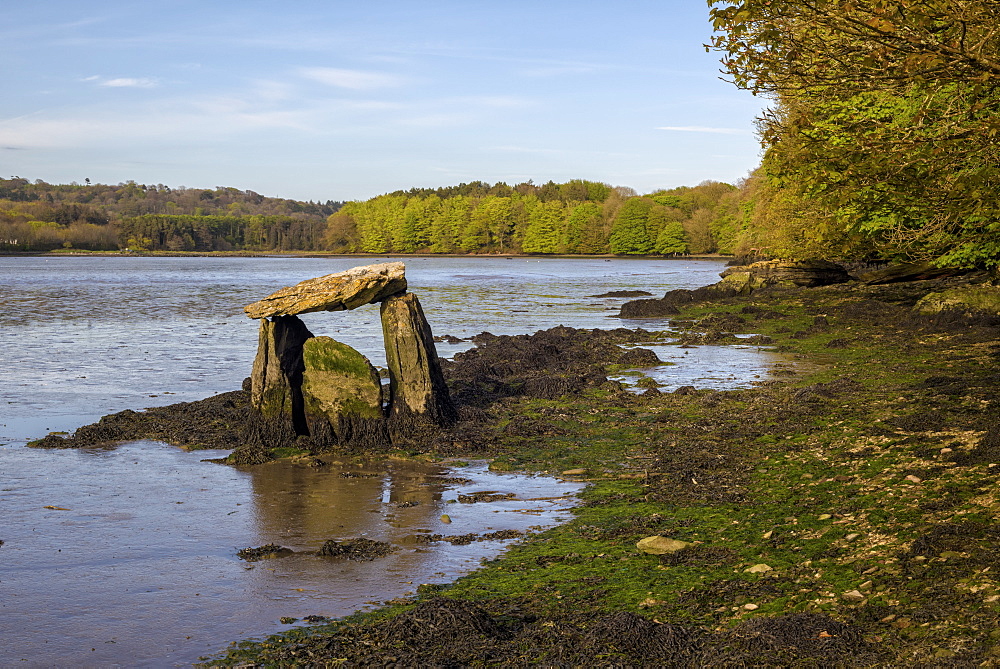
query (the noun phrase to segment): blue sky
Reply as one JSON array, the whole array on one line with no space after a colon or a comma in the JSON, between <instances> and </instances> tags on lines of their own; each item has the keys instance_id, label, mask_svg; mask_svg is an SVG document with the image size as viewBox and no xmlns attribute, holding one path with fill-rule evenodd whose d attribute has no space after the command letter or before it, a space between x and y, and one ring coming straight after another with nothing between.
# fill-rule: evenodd
<instances>
[{"instance_id":1,"label":"blue sky","mask_svg":"<svg viewBox=\"0 0 1000 669\"><path fill-rule=\"evenodd\" d=\"M398 189L445 186L475 180L538 183L582 178L636 188L640 193L712 179L735 182L759 163L759 148L751 126L764 101L719 79L718 54L704 52L711 31L704 0L620 1L452 1L280 2L211 0L142 2L36 0L8 3L0 29L3 93L0 99L0 174L58 183L134 181L191 187L231 186L268 195L307 200L363 199Z\"/></svg>"}]
</instances>

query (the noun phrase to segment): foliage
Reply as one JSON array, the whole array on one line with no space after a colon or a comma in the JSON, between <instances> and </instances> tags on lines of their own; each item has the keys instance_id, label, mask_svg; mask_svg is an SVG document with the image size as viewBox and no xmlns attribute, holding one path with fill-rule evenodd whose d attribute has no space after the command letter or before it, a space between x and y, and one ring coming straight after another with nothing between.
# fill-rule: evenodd
<instances>
[{"instance_id":1,"label":"foliage","mask_svg":"<svg viewBox=\"0 0 1000 669\"><path fill-rule=\"evenodd\" d=\"M720 249L720 241L728 251L733 247L734 230L741 225L738 188L710 180L696 186L662 190L644 198L628 188L575 179L564 184L549 182L538 187L530 181L512 186L502 183L491 185L479 181L446 188L398 191L362 201L350 202L328 218L327 249L335 251L382 253L484 253L597 254L605 253L642 254L712 253ZM660 246L661 231L670 226Z\"/></svg>"},{"instance_id":2,"label":"foliage","mask_svg":"<svg viewBox=\"0 0 1000 669\"><path fill-rule=\"evenodd\" d=\"M340 204L328 200L325 204L264 197L254 192L222 187L213 190L180 188L139 184L132 181L120 184L57 185L14 177L0 180L0 251L44 251L60 248L91 250L114 250L122 247L137 250L209 251L218 250L320 250L328 233L326 218L338 209Z\"/></svg>"},{"instance_id":3,"label":"foliage","mask_svg":"<svg viewBox=\"0 0 1000 669\"><path fill-rule=\"evenodd\" d=\"M775 105L760 121L761 138L766 148L749 219L757 245L776 255L803 257L811 254L934 260L940 264L990 267L1000 263L1000 184L998 140L1000 125L1000 33L995 17L1000 6L995 0L927 0L920 2L798 0L776 3L763 0L711 0L713 24L719 32L711 45L724 52L723 64L736 85L775 97Z\"/></svg>"}]
</instances>

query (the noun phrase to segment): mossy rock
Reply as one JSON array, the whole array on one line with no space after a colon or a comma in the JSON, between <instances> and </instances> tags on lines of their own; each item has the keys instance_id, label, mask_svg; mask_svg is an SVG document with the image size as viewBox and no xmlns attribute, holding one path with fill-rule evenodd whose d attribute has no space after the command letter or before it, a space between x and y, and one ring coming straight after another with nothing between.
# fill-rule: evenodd
<instances>
[{"instance_id":1,"label":"mossy rock","mask_svg":"<svg viewBox=\"0 0 1000 669\"><path fill-rule=\"evenodd\" d=\"M928 294L919 300L914 308L918 312L928 314L935 314L944 311L957 311L987 313L993 315L1000 315L1000 287L989 285L978 285L952 288L944 291Z\"/></svg>"},{"instance_id":2,"label":"mossy rock","mask_svg":"<svg viewBox=\"0 0 1000 669\"><path fill-rule=\"evenodd\" d=\"M382 391L379 375L367 358L355 349L329 337L322 336L309 339L303 346L303 357L305 368L303 375L302 390L307 420L319 414L324 416L335 426L342 417L377 419L382 417Z\"/></svg>"}]
</instances>

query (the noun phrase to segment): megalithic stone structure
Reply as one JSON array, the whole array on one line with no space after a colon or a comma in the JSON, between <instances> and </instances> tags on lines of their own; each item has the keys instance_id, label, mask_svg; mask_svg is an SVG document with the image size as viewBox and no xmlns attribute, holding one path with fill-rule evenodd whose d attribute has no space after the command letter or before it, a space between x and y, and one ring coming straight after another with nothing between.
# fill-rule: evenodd
<instances>
[{"instance_id":1,"label":"megalithic stone structure","mask_svg":"<svg viewBox=\"0 0 1000 669\"><path fill-rule=\"evenodd\" d=\"M422 416L439 425L446 426L457 422L457 413L453 404L439 364L431 330L416 295L411 292L404 295L389 297L383 301L380 312L390 380L389 417L398 417L409 415Z\"/></svg>"},{"instance_id":2,"label":"megalithic stone structure","mask_svg":"<svg viewBox=\"0 0 1000 669\"><path fill-rule=\"evenodd\" d=\"M416 295L405 292L407 286L403 263L395 262L358 267L342 272L300 282L245 307L248 317L261 319L259 343L251 377L252 404L268 419L290 419L297 434L310 436L316 444L384 445L390 433L388 422L399 427L415 417L440 426L452 425L458 419L439 365L431 331ZM382 302L381 315L390 379L388 403L385 407L381 382L370 362L358 351L328 337L315 337L296 316L307 312L350 310L373 302Z\"/></svg>"}]
</instances>

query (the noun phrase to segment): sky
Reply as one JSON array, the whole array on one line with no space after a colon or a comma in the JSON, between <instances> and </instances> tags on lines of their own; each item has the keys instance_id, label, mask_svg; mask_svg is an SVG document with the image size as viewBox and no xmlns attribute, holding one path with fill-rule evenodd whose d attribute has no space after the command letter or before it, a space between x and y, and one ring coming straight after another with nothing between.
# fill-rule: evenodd
<instances>
[{"instance_id":1,"label":"sky","mask_svg":"<svg viewBox=\"0 0 1000 669\"><path fill-rule=\"evenodd\" d=\"M234 187L276 197L318 201L367 199L386 192L475 181L517 183L585 179L634 188L641 193L712 180L735 182L757 166L761 154L752 123L766 102L721 80L719 54L704 49L712 33L705 0L574 0L352 1L162 0L154 2L36 0L7 3L0 26L0 177L18 176L50 182L141 183L193 188Z\"/></svg>"}]
</instances>

